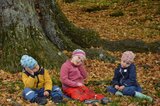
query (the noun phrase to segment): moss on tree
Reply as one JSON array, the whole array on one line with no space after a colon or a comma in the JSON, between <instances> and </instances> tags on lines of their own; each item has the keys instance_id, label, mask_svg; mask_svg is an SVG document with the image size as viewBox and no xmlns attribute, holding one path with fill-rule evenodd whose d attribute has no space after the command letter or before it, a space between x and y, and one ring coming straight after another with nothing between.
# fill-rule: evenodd
<instances>
[{"instance_id":1,"label":"moss on tree","mask_svg":"<svg viewBox=\"0 0 160 106\"><path fill-rule=\"evenodd\" d=\"M1 69L8 70L12 72L17 72L15 71L21 70L20 63L20 59L22 55L27 54L32 56L38 61L40 65L44 66L47 68L59 67L64 61L67 57L62 53L60 53L59 49L46 37L40 24L36 19L37 17L34 9L31 4L32 4L32 2L22 1L15 1L16 5L13 5L13 7L8 9L9 10L4 11L3 18L2 22L3 28L0 33L2 39L1 48L1 52L0 65ZM8 7L7 3L5 6Z\"/></svg>"}]
</instances>

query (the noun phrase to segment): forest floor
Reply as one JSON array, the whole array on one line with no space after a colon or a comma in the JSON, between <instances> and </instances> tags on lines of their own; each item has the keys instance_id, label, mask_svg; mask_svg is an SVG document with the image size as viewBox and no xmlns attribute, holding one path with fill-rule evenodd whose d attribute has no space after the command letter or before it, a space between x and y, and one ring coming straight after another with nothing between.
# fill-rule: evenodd
<instances>
[{"instance_id":1,"label":"forest floor","mask_svg":"<svg viewBox=\"0 0 160 106\"><path fill-rule=\"evenodd\" d=\"M62 10L69 20L74 23L77 27L93 29L93 30L97 31L102 39L106 39L114 41L119 40L131 38L129 39L135 39L142 40L145 42L149 42L160 41L160 13L159 1L155 2L148 2L144 0L137 2L123 2L119 3L113 2L106 2L106 0L101 0L101 2L97 2L98 0L82 0L79 2L69 3L65 3L61 2L59 3ZM119 62L122 52L120 51L105 51L109 54L119 59L113 63L100 61L98 60L92 60L88 59L86 62L86 67L89 75L86 81L86 85L98 93L102 93L113 101L107 105L110 106L160 106L160 53L153 53L149 52L145 53L140 53L136 52L135 62L137 70L137 79L139 83L143 89L143 93L153 97L154 100L153 103L148 102L148 101L126 96L122 97L118 97L107 92L104 92L106 87L110 85L110 81L112 80L114 70ZM21 95L23 88L23 84L21 80L21 73L17 73L13 74L0 70L0 106L37 106L37 104L31 104L27 101L24 101ZM58 70L54 69L55 70L50 70L50 74L52 77L52 81L56 84L60 82L54 79L59 79L59 75ZM79 106L83 104L73 101L68 101L66 105L69 106ZM46 106L51 106L55 105L50 101Z\"/></svg>"}]
</instances>

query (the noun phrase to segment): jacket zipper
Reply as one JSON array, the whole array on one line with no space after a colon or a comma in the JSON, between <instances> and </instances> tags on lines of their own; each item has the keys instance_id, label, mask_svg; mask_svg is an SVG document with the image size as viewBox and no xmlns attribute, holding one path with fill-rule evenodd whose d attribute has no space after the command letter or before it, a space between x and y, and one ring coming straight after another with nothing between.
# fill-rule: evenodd
<instances>
[{"instance_id":1,"label":"jacket zipper","mask_svg":"<svg viewBox=\"0 0 160 106\"><path fill-rule=\"evenodd\" d=\"M39 81L39 77L37 75L36 78L37 76L37 81L36 88L38 88Z\"/></svg>"},{"instance_id":2,"label":"jacket zipper","mask_svg":"<svg viewBox=\"0 0 160 106\"><path fill-rule=\"evenodd\" d=\"M124 75L122 74L122 70L120 68L120 72L123 78L122 78L120 82L121 82L122 85L122 80L124 79ZM125 86L128 86L126 85L128 84L124 83Z\"/></svg>"},{"instance_id":3,"label":"jacket zipper","mask_svg":"<svg viewBox=\"0 0 160 106\"><path fill-rule=\"evenodd\" d=\"M36 74L37 80L36 88L38 88L39 80L38 74L37 76ZM40 67L38 71L41 71L41 67Z\"/></svg>"},{"instance_id":4,"label":"jacket zipper","mask_svg":"<svg viewBox=\"0 0 160 106\"><path fill-rule=\"evenodd\" d=\"M122 73L122 69L120 67L120 72L122 76L122 78L120 81L122 85L122 81L124 78L124 77Z\"/></svg>"}]
</instances>

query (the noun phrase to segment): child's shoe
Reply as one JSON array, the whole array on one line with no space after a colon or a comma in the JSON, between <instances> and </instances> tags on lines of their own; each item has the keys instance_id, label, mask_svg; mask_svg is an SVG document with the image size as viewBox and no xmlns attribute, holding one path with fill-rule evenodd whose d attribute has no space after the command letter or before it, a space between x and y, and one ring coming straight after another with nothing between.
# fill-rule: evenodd
<instances>
[{"instance_id":1,"label":"child's shoe","mask_svg":"<svg viewBox=\"0 0 160 106\"><path fill-rule=\"evenodd\" d=\"M52 98L52 101L55 103L62 103L66 102L62 100L64 99L60 96L58 96L55 98L56 97Z\"/></svg>"},{"instance_id":2,"label":"child's shoe","mask_svg":"<svg viewBox=\"0 0 160 106\"><path fill-rule=\"evenodd\" d=\"M101 104L106 104L112 101L105 97L101 99Z\"/></svg>"},{"instance_id":3,"label":"child's shoe","mask_svg":"<svg viewBox=\"0 0 160 106\"><path fill-rule=\"evenodd\" d=\"M46 97L36 97L34 101L35 102L40 105L44 105L47 104L47 100Z\"/></svg>"},{"instance_id":4,"label":"child's shoe","mask_svg":"<svg viewBox=\"0 0 160 106\"><path fill-rule=\"evenodd\" d=\"M119 91L118 91L114 94L118 96L123 96L123 93Z\"/></svg>"},{"instance_id":5,"label":"child's shoe","mask_svg":"<svg viewBox=\"0 0 160 106\"><path fill-rule=\"evenodd\" d=\"M142 98L142 99L146 99L151 102L153 101L153 98L144 94L143 94L139 92L135 92L135 97Z\"/></svg>"},{"instance_id":6,"label":"child's shoe","mask_svg":"<svg viewBox=\"0 0 160 106\"><path fill-rule=\"evenodd\" d=\"M85 100L84 103L87 104L94 104L99 102L99 100Z\"/></svg>"}]
</instances>

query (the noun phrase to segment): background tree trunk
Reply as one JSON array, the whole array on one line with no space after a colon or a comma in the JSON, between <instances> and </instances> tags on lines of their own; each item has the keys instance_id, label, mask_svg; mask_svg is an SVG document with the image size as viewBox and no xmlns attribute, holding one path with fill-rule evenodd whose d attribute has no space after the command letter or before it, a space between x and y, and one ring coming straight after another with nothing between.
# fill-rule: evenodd
<instances>
[{"instance_id":1,"label":"background tree trunk","mask_svg":"<svg viewBox=\"0 0 160 106\"><path fill-rule=\"evenodd\" d=\"M0 35L0 69L8 70L12 72L17 72L15 71L21 70L19 61L22 55L27 54L31 55L37 59L39 63L47 68L59 67L62 63L67 58L62 52L63 49L71 50L82 47L90 47L90 45L94 44L95 40L91 40L96 38L98 38L95 32L89 30L81 29L76 28L73 24L70 24L59 8L54 0L0 0L0 10L1 14L0 19L1 26ZM85 38L80 40L79 37Z\"/></svg>"}]
</instances>

